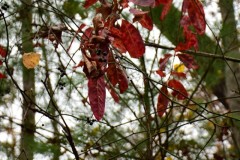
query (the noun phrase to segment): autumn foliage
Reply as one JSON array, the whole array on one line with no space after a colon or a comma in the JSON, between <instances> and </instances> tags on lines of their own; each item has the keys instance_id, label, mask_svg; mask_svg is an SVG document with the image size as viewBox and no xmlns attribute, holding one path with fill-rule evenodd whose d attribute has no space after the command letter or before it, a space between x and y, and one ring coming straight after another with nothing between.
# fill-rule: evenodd
<instances>
[{"instance_id":1,"label":"autumn foliage","mask_svg":"<svg viewBox=\"0 0 240 160\"><path fill-rule=\"evenodd\" d=\"M115 89L117 87L120 93L124 93L128 87L128 81L126 73L122 67L118 56L119 56L127 51L132 58L141 58L145 52L145 47L144 42L137 28L129 21L120 16L123 8L127 8L129 3L131 2L135 4L136 8L130 8L128 12L134 16L133 23L138 22L145 28L151 31L153 28L153 24L148 11L144 11L137 7L137 6L148 7L155 7L163 4L163 9L161 15L159 15L159 20L163 20L168 13L172 5L172 0L121 0L119 1L115 0L111 3L104 0L99 0L100 4L100 7L96 9L96 14L93 20L93 27L89 27L83 24L78 28L83 34L81 44L81 50L83 55L83 59L80 63L88 79L88 94L91 107L94 115L97 120L100 120L104 115L106 92L106 87L117 103L119 99ZM189 69L197 69L198 66L193 57L184 53L184 51L193 47L196 51L198 48L197 34L202 35L205 31L206 22L205 24L203 5L197 0L184 0L182 7L182 17L179 23L183 30L183 34L185 41L178 44L175 49L176 55L183 64ZM168 80L160 90L158 98L157 109L158 115L161 117L166 110L168 105L168 101L169 89L172 96L179 100L184 100L188 98L188 93L184 86L176 77L185 77L185 73L171 72L172 79ZM166 76L165 66L173 55L166 53L164 58L160 59L159 64L159 69L157 72L161 78ZM99 1L95 0L86 0L83 7L87 8L90 7ZM107 83L104 77L105 73L109 83ZM117 23L120 19L121 23ZM182 53L177 52L182 51Z\"/></svg>"}]
</instances>

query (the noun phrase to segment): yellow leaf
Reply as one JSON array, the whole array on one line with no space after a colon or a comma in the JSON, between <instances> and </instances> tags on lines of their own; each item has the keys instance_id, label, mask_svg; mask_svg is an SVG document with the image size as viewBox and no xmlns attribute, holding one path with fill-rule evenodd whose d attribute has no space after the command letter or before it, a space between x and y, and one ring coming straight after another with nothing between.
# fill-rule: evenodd
<instances>
[{"instance_id":1,"label":"yellow leaf","mask_svg":"<svg viewBox=\"0 0 240 160\"><path fill-rule=\"evenodd\" d=\"M174 70L177 72L184 72L185 66L182 64L174 64Z\"/></svg>"},{"instance_id":2,"label":"yellow leaf","mask_svg":"<svg viewBox=\"0 0 240 160\"><path fill-rule=\"evenodd\" d=\"M40 54L38 53L32 52L28 52L30 53L24 53L22 59L23 59L23 63L26 68L30 69L36 67L37 64L38 66L40 58Z\"/></svg>"},{"instance_id":3,"label":"yellow leaf","mask_svg":"<svg viewBox=\"0 0 240 160\"><path fill-rule=\"evenodd\" d=\"M164 159L166 160L173 160L173 158L169 156Z\"/></svg>"}]
</instances>

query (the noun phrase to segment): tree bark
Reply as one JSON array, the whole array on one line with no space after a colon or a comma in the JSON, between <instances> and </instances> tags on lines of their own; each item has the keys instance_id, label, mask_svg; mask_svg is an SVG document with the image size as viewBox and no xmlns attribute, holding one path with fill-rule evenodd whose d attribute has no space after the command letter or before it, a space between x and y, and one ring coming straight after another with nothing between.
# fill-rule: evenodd
<instances>
[{"instance_id":1,"label":"tree bark","mask_svg":"<svg viewBox=\"0 0 240 160\"><path fill-rule=\"evenodd\" d=\"M35 74L34 69L28 69L23 66L22 65L22 69L23 75L22 73L23 83L23 88L24 92L22 108L22 121L21 138L20 147L21 153L19 157L20 160L28 160L26 159L32 160L34 156L34 134L36 129L35 124L35 113L31 110L36 107L35 106ZM31 0L23 0L20 9L20 20L22 24L21 30L22 40L22 51L23 53L32 52L33 50L33 43L31 38L32 28L32 14L31 7L27 5L31 5Z\"/></svg>"},{"instance_id":2,"label":"tree bark","mask_svg":"<svg viewBox=\"0 0 240 160\"><path fill-rule=\"evenodd\" d=\"M237 26L237 25L234 14L234 7L233 0L220 0L219 5L222 16L223 21L223 25L221 31L221 36L223 47L225 52L229 52L226 54L231 56L240 58L240 56L239 52L240 48L240 43L238 39ZM226 65L225 70L225 74L229 76L225 76L226 88L226 93L227 97L238 96L240 92L239 79L240 81L240 64L239 64L232 62L228 62L228 65ZM233 120L232 135L238 155L239 157L240 155L240 122ZM233 99L229 99L227 102L229 106L231 111L240 111L240 98L235 98ZM237 113L233 116L239 117L240 115L239 113Z\"/></svg>"}]
</instances>

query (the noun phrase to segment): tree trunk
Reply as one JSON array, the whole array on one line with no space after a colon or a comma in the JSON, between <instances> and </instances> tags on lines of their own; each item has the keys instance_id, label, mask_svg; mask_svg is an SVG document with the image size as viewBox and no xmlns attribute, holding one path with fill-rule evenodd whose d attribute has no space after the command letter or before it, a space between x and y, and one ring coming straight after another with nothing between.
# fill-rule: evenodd
<instances>
[{"instance_id":1,"label":"tree trunk","mask_svg":"<svg viewBox=\"0 0 240 160\"><path fill-rule=\"evenodd\" d=\"M26 159L32 160L34 155L33 156L34 150L33 151L34 145L34 134L36 129L35 124L35 113L31 110L36 107L35 106L35 84L34 69L28 69L23 66L22 70L23 72L23 88L24 92L22 108L22 122L21 139L20 146L21 154L19 157L20 160L28 160ZM21 29L22 39L22 51L23 53L32 52L33 50L33 43L31 38L32 28L32 16L31 7L27 5L31 5L31 0L23 0L22 3L20 10L20 18L22 25Z\"/></svg>"},{"instance_id":2,"label":"tree trunk","mask_svg":"<svg viewBox=\"0 0 240 160\"><path fill-rule=\"evenodd\" d=\"M224 51L228 52L227 55L228 56L236 57L240 58L239 51L239 45L240 43L238 39L237 26L235 19L234 13L233 0L220 0L219 3L223 21L223 25L221 31L221 37L224 50ZM225 72L227 76L225 77L226 87L226 93L227 97L238 96L239 96L240 90L240 85L239 87L240 79L240 64L239 64L232 62L228 62L228 64L225 68ZM232 135L238 155L239 157L240 155L240 122L233 120ZM232 99L228 99L227 101L228 105L229 106L231 111L240 111L240 98L236 98ZM234 117L238 117L240 116L239 112L237 116L235 113Z\"/></svg>"}]
</instances>

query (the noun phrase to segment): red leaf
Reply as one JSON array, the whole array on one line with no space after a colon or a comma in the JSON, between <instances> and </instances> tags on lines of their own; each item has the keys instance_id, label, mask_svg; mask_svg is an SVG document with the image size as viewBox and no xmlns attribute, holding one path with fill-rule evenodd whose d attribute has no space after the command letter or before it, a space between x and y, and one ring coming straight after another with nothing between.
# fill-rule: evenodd
<instances>
[{"instance_id":1,"label":"red leaf","mask_svg":"<svg viewBox=\"0 0 240 160\"><path fill-rule=\"evenodd\" d=\"M122 20L122 24L120 29L122 33L122 37L121 38L125 46L125 47L129 53L131 57L135 58L139 58L144 54L145 50L145 46L143 42L142 38L139 32L132 24L125 20Z\"/></svg>"},{"instance_id":2,"label":"red leaf","mask_svg":"<svg viewBox=\"0 0 240 160\"><path fill-rule=\"evenodd\" d=\"M99 0L86 0L83 6L85 8L87 8L91 6L97 2Z\"/></svg>"},{"instance_id":3,"label":"red leaf","mask_svg":"<svg viewBox=\"0 0 240 160\"><path fill-rule=\"evenodd\" d=\"M187 98L188 94L185 88L182 84L182 83L177 80L173 79L168 81L168 86L173 89L174 89L172 93L172 94L175 98L176 96L178 100L183 100Z\"/></svg>"},{"instance_id":4,"label":"red leaf","mask_svg":"<svg viewBox=\"0 0 240 160\"><path fill-rule=\"evenodd\" d=\"M144 6L153 6L155 2L155 0L130 0L128 1L132 2L137 5Z\"/></svg>"},{"instance_id":5,"label":"red leaf","mask_svg":"<svg viewBox=\"0 0 240 160\"><path fill-rule=\"evenodd\" d=\"M171 75L176 76L179 78L186 78L186 74L182 72L173 72L175 71L171 72Z\"/></svg>"},{"instance_id":6,"label":"red leaf","mask_svg":"<svg viewBox=\"0 0 240 160\"><path fill-rule=\"evenodd\" d=\"M127 8L128 6L128 0L122 0L119 2L120 4L123 8Z\"/></svg>"},{"instance_id":7,"label":"red leaf","mask_svg":"<svg viewBox=\"0 0 240 160\"><path fill-rule=\"evenodd\" d=\"M144 11L132 8L131 9L130 7L129 12L135 15L144 15L149 13L149 11Z\"/></svg>"},{"instance_id":8,"label":"red leaf","mask_svg":"<svg viewBox=\"0 0 240 160\"><path fill-rule=\"evenodd\" d=\"M5 75L1 73L0 74L0 79L7 78L6 75Z\"/></svg>"},{"instance_id":9,"label":"red leaf","mask_svg":"<svg viewBox=\"0 0 240 160\"><path fill-rule=\"evenodd\" d=\"M175 51L183 51L188 49L192 47L194 47L196 51L197 49L198 51L198 43L197 39L196 34L192 33L192 31L187 28L189 27L185 26L184 25L184 30L183 28L184 32L185 41L184 43L180 43L176 46Z\"/></svg>"},{"instance_id":10,"label":"red leaf","mask_svg":"<svg viewBox=\"0 0 240 160\"><path fill-rule=\"evenodd\" d=\"M145 28L149 30L152 30L153 28L153 23L151 19L148 14L148 11L143 11L135 9L132 9L131 7L130 12L132 13L136 16L133 18L133 22L137 21Z\"/></svg>"},{"instance_id":11,"label":"red leaf","mask_svg":"<svg viewBox=\"0 0 240 160\"><path fill-rule=\"evenodd\" d=\"M86 41L90 40L90 38L92 35L93 28L91 27L87 28L84 32L84 33L81 38L82 41Z\"/></svg>"},{"instance_id":12,"label":"red leaf","mask_svg":"<svg viewBox=\"0 0 240 160\"><path fill-rule=\"evenodd\" d=\"M146 15L139 16L135 16L133 20L134 22L137 21L143 26L141 27L143 27L151 31L153 28L153 24L152 20L148 14L144 14Z\"/></svg>"},{"instance_id":13,"label":"red leaf","mask_svg":"<svg viewBox=\"0 0 240 160\"><path fill-rule=\"evenodd\" d=\"M128 80L126 75L123 71L121 68L120 70L120 66L117 66L117 64L114 58L112 53L110 51L108 59L109 61L108 60L107 76L109 80L114 87L117 85L115 84L119 84L119 87L120 93L123 93L127 90L128 86Z\"/></svg>"},{"instance_id":14,"label":"red leaf","mask_svg":"<svg viewBox=\"0 0 240 160\"><path fill-rule=\"evenodd\" d=\"M205 14L203 8L203 6L199 0L184 0L183 5L182 11L185 12L187 12L192 24L196 30L199 35L201 35L205 33L206 23L205 18Z\"/></svg>"},{"instance_id":15,"label":"red leaf","mask_svg":"<svg viewBox=\"0 0 240 160\"><path fill-rule=\"evenodd\" d=\"M113 89L115 88L113 88L109 85L107 83L106 87L114 100L116 103L119 103L119 97L115 90Z\"/></svg>"},{"instance_id":16,"label":"red leaf","mask_svg":"<svg viewBox=\"0 0 240 160\"><path fill-rule=\"evenodd\" d=\"M170 9L172 4L172 0L168 0L166 4L164 4L162 12L160 18L160 20L163 20L168 13Z\"/></svg>"},{"instance_id":17,"label":"red leaf","mask_svg":"<svg viewBox=\"0 0 240 160\"><path fill-rule=\"evenodd\" d=\"M5 49L0 45L0 54L2 57L6 57L6 53L7 54Z\"/></svg>"},{"instance_id":18,"label":"red leaf","mask_svg":"<svg viewBox=\"0 0 240 160\"><path fill-rule=\"evenodd\" d=\"M163 86L161 89L161 91L159 93L157 107L157 112L160 118L161 116L162 118L162 116L166 111L169 101L167 97L168 95L168 91L166 86Z\"/></svg>"},{"instance_id":19,"label":"red leaf","mask_svg":"<svg viewBox=\"0 0 240 160\"><path fill-rule=\"evenodd\" d=\"M105 106L106 92L105 87L104 76L102 76L98 78L90 78L88 82L88 95L90 103L91 108L93 113L95 117L98 121L101 120L104 114Z\"/></svg>"},{"instance_id":20,"label":"red leaf","mask_svg":"<svg viewBox=\"0 0 240 160\"><path fill-rule=\"evenodd\" d=\"M159 69L159 70L156 71L157 74L161 77L165 77L166 75L163 71Z\"/></svg>"},{"instance_id":21,"label":"red leaf","mask_svg":"<svg viewBox=\"0 0 240 160\"><path fill-rule=\"evenodd\" d=\"M194 57L188 54L177 54L177 55L179 58L181 62L183 62L184 65L189 69L198 69L199 67L195 60L194 61Z\"/></svg>"},{"instance_id":22,"label":"red leaf","mask_svg":"<svg viewBox=\"0 0 240 160\"><path fill-rule=\"evenodd\" d=\"M172 55L167 53L168 54L164 54L164 58L161 58L159 61L160 66L159 67L160 70L165 70L166 65L170 57L171 59Z\"/></svg>"},{"instance_id":23,"label":"red leaf","mask_svg":"<svg viewBox=\"0 0 240 160\"><path fill-rule=\"evenodd\" d=\"M111 42L112 46L116 47L119 51L119 52L124 53L127 51L121 39L119 38L114 38L113 42L112 40Z\"/></svg>"},{"instance_id":24,"label":"red leaf","mask_svg":"<svg viewBox=\"0 0 240 160\"><path fill-rule=\"evenodd\" d=\"M75 69L79 67L83 67L84 65L84 61L81 60L78 64L79 65L74 66L73 69Z\"/></svg>"},{"instance_id":25,"label":"red leaf","mask_svg":"<svg viewBox=\"0 0 240 160\"><path fill-rule=\"evenodd\" d=\"M169 0L155 0L155 5L153 6L157 6L161 4L167 4Z\"/></svg>"}]
</instances>

